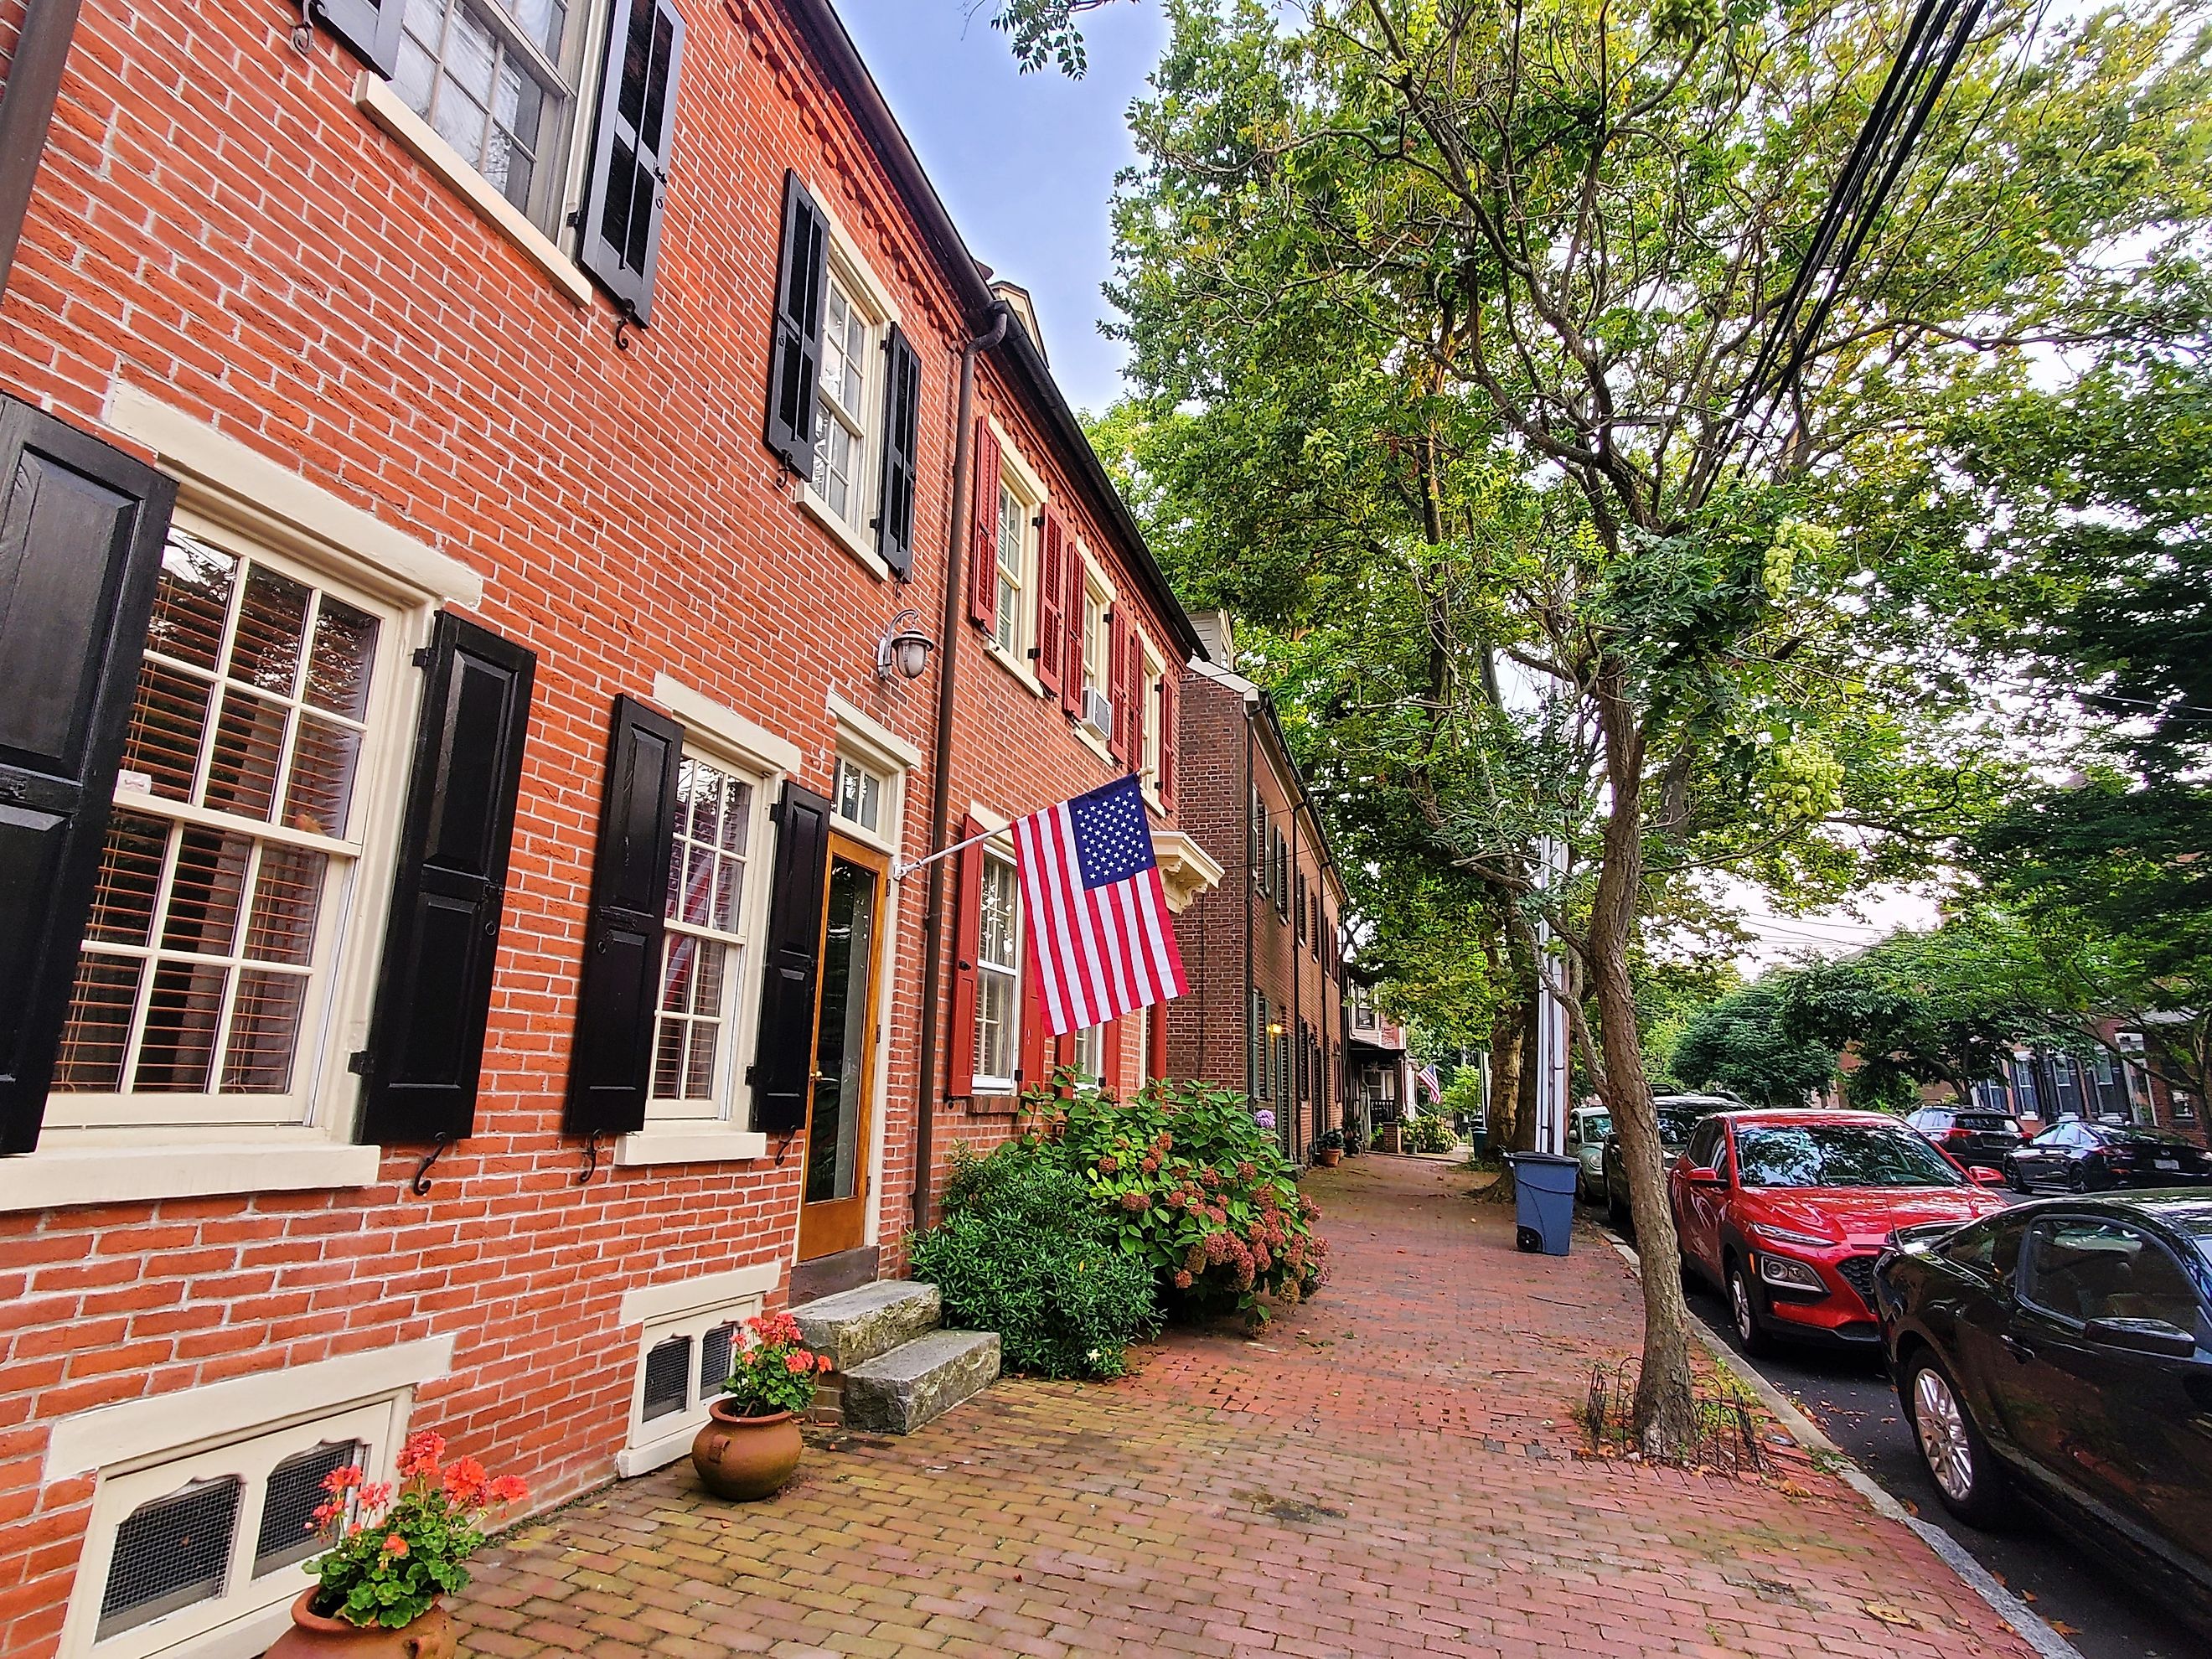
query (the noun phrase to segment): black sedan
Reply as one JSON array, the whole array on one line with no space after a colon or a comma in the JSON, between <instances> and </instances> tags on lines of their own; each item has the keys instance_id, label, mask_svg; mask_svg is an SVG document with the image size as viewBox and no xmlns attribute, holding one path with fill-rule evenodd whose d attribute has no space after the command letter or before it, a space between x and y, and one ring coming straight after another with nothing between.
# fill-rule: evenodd
<instances>
[{"instance_id":1,"label":"black sedan","mask_svg":"<svg viewBox=\"0 0 2212 1659\"><path fill-rule=\"evenodd\" d=\"M2184 1137L2167 1132L2117 1122L2093 1122L2069 1118L2005 1154L2000 1164L2010 1186L2024 1194L2039 1186L2058 1186L2076 1193L2107 1191L2121 1188L2160 1188L2212 1182L2212 1166L2203 1151Z\"/></svg>"},{"instance_id":2,"label":"black sedan","mask_svg":"<svg viewBox=\"0 0 2212 1659\"><path fill-rule=\"evenodd\" d=\"M1875 1266L1876 1312L1906 1419L1945 1505L1967 1522L1986 1526L2004 1518L2015 1496L2212 1634L2212 1195L2169 1190L2119 1197L2042 1200L1955 1230L1906 1229Z\"/></svg>"},{"instance_id":3,"label":"black sedan","mask_svg":"<svg viewBox=\"0 0 2212 1659\"><path fill-rule=\"evenodd\" d=\"M1663 1167L1684 1149L1698 1123L1716 1112L1743 1110L1745 1103L1730 1096L1682 1094L1655 1097L1661 1135ZM1600 1151L1602 1185L1608 1223L1624 1235L1632 1231L1628 1181L1617 1128L1607 1134Z\"/></svg>"}]
</instances>

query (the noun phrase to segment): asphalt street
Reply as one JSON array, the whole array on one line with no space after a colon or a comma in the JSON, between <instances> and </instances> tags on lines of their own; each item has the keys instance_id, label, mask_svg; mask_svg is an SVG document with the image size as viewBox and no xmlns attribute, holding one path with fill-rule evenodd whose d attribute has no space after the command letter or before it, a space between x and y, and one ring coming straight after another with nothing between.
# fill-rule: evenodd
<instances>
[{"instance_id":1,"label":"asphalt street","mask_svg":"<svg viewBox=\"0 0 2212 1659\"><path fill-rule=\"evenodd\" d=\"M1945 1510L1913 1441L1880 1357L1790 1346L1755 1361L1741 1354L1723 1296L1701 1280L1693 1280L1688 1291L1691 1309L1731 1347L1738 1364L1756 1370L1791 1399L1876 1482L1917 1516L1943 1528L2002 1583L2026 1600L2087 1659L2192 1659L2207 1652L2203 1639L2165 1616L2112 1568L2030 1519L2004 1532L1984 1532L1958 1521Z\"/></svg>"}]
</instances>

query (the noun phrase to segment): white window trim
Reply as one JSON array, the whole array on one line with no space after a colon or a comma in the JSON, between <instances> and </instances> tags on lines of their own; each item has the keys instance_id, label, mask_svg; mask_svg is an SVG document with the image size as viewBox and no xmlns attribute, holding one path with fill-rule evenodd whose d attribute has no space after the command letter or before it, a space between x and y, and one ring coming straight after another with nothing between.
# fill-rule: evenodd
<instances>
[{"instance_id":1,"label":"white window trim","mask_svg":"<svg viewBox=\"0 0 2212 1659\"><path fill-rule=\"evenodd\" d=\"M1144 714L1145 745L1152 748L1153 757L1150 762L1141 750L1136 757L1142 795L1149 805L1164 817L1166 809L1160 793L1158 760L1165 755L1165 734L1158 729L1165 710L1158 695L1166 671L1164 659L1155 652L1148 638L1139 629L1136 634L1140 656L1140 698Z\"/></svg>"},{"instance_id":2,"label":"white window trim","mask_svg":"<svg viewBox=\"0 0 2212 1659\"><path fill-rule=\"evenodd\" d=\"M1042 514L1048 493L1042 479L1021 454L1014 441L994 416L986 417L1000 452L1002 483L1009 483L1024 508L1024 532L1020 589L1023 613L1015 629L1018 649L1012 653L1000 647L994 629L983 634L985 653L1039 697L1048 695L1019 641L1025 640L1034 642L1037 619L1037 574L1041 554L1035 520ZM971 513L981 511L981 501L971 504Z\"/></svg>"},{"instance_id":3,"label":"white window trim","mask_svg":"<svg viewBox=\"0 0 2212 1659\"><path fill-rule=\"evenodd\" d=\"M985 844L986 859L994 857L1015 871L1016 933L1013 966L1010 973L1012 982L1012 1029L1008 1049L1012 1063L1006 1077L987 1077L978 1072L972 1078L975 1098L993 1100L1018 1097L1021 1086L1012 1074L1020 1069L1023 1036L1022 1022L1025 1015L1024 990L1027 915L1022 896L1016 849L1010 836L1002 830L994 830ZM978 1018L980 1021L981 982L984 969L978 948L976 966ZM972 1027L964 1038L972 1047L975 1034ZM994 975L1005 975L1007 970L994 967L989 970Z\"/></svg>"},{"instance_id":4,"label":"white window trim","mask_svg":"<svg viewBox=\"0 0 2212 1659\"><path fill-rule=\"evenodd\" d=\"M108 398L109 424L155 447L169 470L181 472L175 527L241 558L284 562L377 611L381 630L372 677L384 702L368 724L353 793L362 817L360 848L333 919L337 937L319 1023L303 1028L295 1064L303 1074L301 1122L279 1125L79 1126L50 1122L33 1152L0 1162L0 1214L107 1201L369 1186L380 1173L381 1148L353 1144L361 1085L339 1060L367 1042L422 690L408 660L431 636L436 603L457 587L481 597L474 574L199 422L119 384ZM266 489L258 500L239 492Z\"/></svg>"},{"instance_id":5,"label":"white window trim","mask_svg":"<svg viewBox=\"0 0 2212 1659\"><path fill-rule=\"evenodd\" d=\"M1079 544L1076 556L1084 573L1086 605L1096 603L1104 621L1101 630L1107 642L1104 653L1094 652L1087 614L1084 620L1084 684L1078 690L1079 712L1070 726L1079 741L1110 765L1114 760L1109 743L1099 737L1080 714L1080 702L1094 676L1098 679L1097 690L1111 702L1110 663L1111 611L1119 600L1118 591L1110 579Z\"/></svg>"},{"instance_id":6,"label":"white window trim","mask_svg":"<svg viewBox=\"0 0 2212 1659\"><path fill-rule=\"evenodd\" d=\"M829 193L807 179L805 185L827 230L826 248L831 274L860 301L869 319L866 330L868 378L867 407L861 412L865 466L849 485L866 504L880 501L888 378L883 346L891 329L902 324L901 308L829 204ZM879 580L891 580L893 573L865 530L840 517L806 477L799 481L798 505L831 534L837 544ZM872 507L862 516L873 517Z\"/></svg>"},{"instance_id":7,"label":"white window trim","mask_svg":"<svg viewBox=\"0 0 2212 1659\"><path fill-rule=\"evenodd\" d=\"M550 281L554 287L579 308L590 309L592 290L588 276L550 237L495 188L484 176L408 105L386 81L372 70L362 70L354 88L354 101L364 114L461 199ZM589 129L589 93L579 91L576 125ZM588 27L592 20L580 15L579 21Z\"/></svg>"},{"instance_id":8,"label":"white window trim","mask_svg":"<svg viewBox=\"0 0 2212 1659\"><path fill-rule=\"evenodd\" d=\"M95 1659L103 1653L160 1652L163 1658L258 1653L287 1627L289 1607L308 1581L296 1570L269 1575L264 1589L277 1591L214 1627L187 1637L155 1636L155 1624L143 1629L154 1649L124 1634L96 1647L94 1641L115 1525L149 1498L160 1495L166 1470L203 1454L294 1432L303 1448L327 1437L325 1431L368 1432L371 1439L368 1479L388 1479L406 1433L415 1388L451 1372L455 1339L449 1335L392 1346L88 1410L56 1420L49 1437L42 1478L49 1483L96 1471L99 1477L60 1648L66 1659ZM247 1504L238 1517L241 1534L256 1511Z\"/></svg>"},{"instance_id":9,"label":"white window trim","mask_svg":"<svg viewBox=\"0 0 2212 1659\"><path fill-rule=\"evenodd\" d=\"M833 690L826 696L826 709L837 730L836 754L881 777L884 787L878 828L872 830L833 812L833 821L839 833L896 855L903 846L908 771L921 763L922 751Z\"/></svg>"},{"instance_id":10,"label":"white window trim","mask_svg":"<svg viewBox=\"0 0 2212 1659\"><path fill-rule=\"evenodd\" d=\"M744 770L754 779L753 817L748 837L746 902L756 907L755 922L768 900L766 883L772 883L776 840L768 814L785 778L799 769L804 757L798 746L663 672L655 678L652 696L686 728L687 745L704 759ZM642 1128L617 1137L612 1161L618 1167L752 1160L768 1156L766 1133L748 1127L751 1093L743 1073L757 1028L762 952L748 947L739 985L734 990L738 1016L730 1024L729 1082L720 1119L649 1119Z\"/></svg>"},{"instance_id":11,"label":"white window trim","mask_svg":"<svg viewBox=\"0 0 2212 1659\"><path fill-rule=\"evenodd\" d=\"M633 1378L627 1423L627 1443L616 1459L617 1474L626 1479L649 1472L684 1456L706 1419L712 1396L697 1390L698 1340L709 1329L757 1316L781 1275L775 1263L763 1263L690 1279L633 1287L621 1299L620 1324L641 1326L633 1350ZM697 1395L684 1413L645 1422L642 1416L646 1358L654 1346L673 1336L687 1336L695 1343L689 1359L687 1388Z\"/></svg>"}]
</instances>

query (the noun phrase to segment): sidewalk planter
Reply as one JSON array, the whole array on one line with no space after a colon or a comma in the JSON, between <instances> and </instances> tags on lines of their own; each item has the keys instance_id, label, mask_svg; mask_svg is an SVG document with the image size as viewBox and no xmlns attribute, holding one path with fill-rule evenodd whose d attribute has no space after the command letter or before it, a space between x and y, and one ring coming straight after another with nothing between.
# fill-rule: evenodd
<instances>
[{"instance_id":1,"label":"sidewalk planter","mask_svg":"<svg viewBox=\"0 0 2212 1659\"><path fill-rule=\"evenodd\" d=\"M1563 1256L1569 1255L1578 1162L1571 1157L1530 1152L1508 1156L1516 1180L1516 1244L1522 1251Z\"/></svg>"},{"instance_id":2,"label":"sidewalk planter","mask_svg":"<svg viewBox=\"0 0 2212 1659\"><path fill-rule=\"evenodd\" d=\"M314 1613L311 1603L321 1592L319 1585L302 1592L291 1607L292 1626L267 1650L264 1659L451 1659L459 1649L453 1626L443 1607L436 1605L401 1628L364 1627Z\"/></svg>"},{"instance_id":3,"label":"sidewalk planter","mask_svg":"<svg viewBox=\"0 0 2212 1659\"><path fill-rule=\"evenodd\" d=\"M1334 1167L1338 1165L1343 1154L1343 1148L1325 1146L1316 1149L1316 1160L1321 1167Z\"/></svg>"},{"instance_id":4,"label":"sidewalk planter","mask_svg":"<svg viewBox=\"0 0 2212 1659\"><path fill-rule=\"evenodd\" d=\"M790 1480L799 1462L804 1449L798 1417L788 1410L757 1417L742 1416L733 1402L719 1399L711 1404L709 1420L695 1437L690 1457L703 1485L713 1495L732 1501L752 1501L772 1496Z\"/></svg>"}]
</instances>

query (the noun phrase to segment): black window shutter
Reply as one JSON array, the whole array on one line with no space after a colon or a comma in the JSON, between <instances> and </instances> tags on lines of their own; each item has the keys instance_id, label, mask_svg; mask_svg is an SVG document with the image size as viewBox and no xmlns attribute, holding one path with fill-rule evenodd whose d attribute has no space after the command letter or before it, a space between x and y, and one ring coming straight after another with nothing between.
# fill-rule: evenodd
<instances>
[{"instance_id":1,"label":"black window shutter","mask_svg":"<svg viewBox=\"0 0 2212 1659\"><path fill-rule=\"evenodd\" d=\"M765 433L766 442L801 478L811 478L815 466L816 401L820 370L827 284L827 229L819 211L795 171L787 173Z\"/></svg>"},{"instance_id":2,"label":"black window shutter","mask_svg":"<svg viewBox=\"0 0 2212 1659\"><path fill-rule=\"evenodd\" d=\"M778 836L773 891L764 945L763 986L756 1062L748 1074L753 1088L752 1127L763 1133L788 1133L806 1122L815 1060L814 1036L819 960L826 902L830 811L829 800L793 781L787 782L776 813Z\"/></svg>"},{"instance_id":3,"label":"black window shutter","mask_svg":"<svg viewBox=\"0 0 2212 1659\"><path fill-rule=\"evenodd\" d=\"M684 732L680 726L626 696L615 702L580 981L578 1016L570 1060L563 1133L574 1135L630 1133L643 1127L659 977Z\"/></svg>"},{"instance_id":4,"label":"black window shutter","mask_svg":"<svg viewBox=\"0 0 2212 1659\"><path fill-rule=\"evenodd\" d=\"M472 1128L535 664L534 653L448 613L435 619L367 1060L361 1139L386 1145L465 1138Z\"/></svg>"},{"instance_id":5,"label":"black window shutter","mask_svg":"<svg viewBox=\"0 0 2212 1659\"><path fill-rule=\"evenodd\" d=\"M583 204L579 260L639 325L648 323L665 198L684 30L683 21L669 0L617 0L612 10L590 169Z\"/></svg>"},{"instance_id":6,"label":"black window shutter","mask_svg":"<svg viewBox=\"0 0 2212 1659\"><path fill-rule=\"evenodd\" d=\"M310 15L313 22L331 31L352 48L364 61L388 78L396 72L406 0L311 0Z\"/></svg>"},{"instance_id":7,"label":"black window shutter","mask_svg":"<svg viewBox=\"0 0 2212 1659\"><path fill-rule=\"evenodd\" d=\"M886 340L886 386L881 497L878 523L878 551L898 578L906 579L914 562L913 529L917 463L921 365L919 356L895 324Z\"/></svg>"},{"instance_id":8,"label":"black window shutter","mask_svg":"<svg viewBox=\"0 0 2212 1659\"><path fill-rule=\"evenodd\" d=\"M0 398L0 1152L27 1152L35 1146L105 837L115 779L174 495L174 483L117 449L12 398Z\"/></svg>"}]
</instances>

